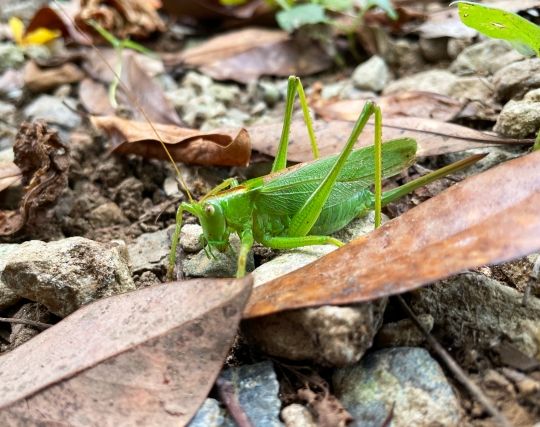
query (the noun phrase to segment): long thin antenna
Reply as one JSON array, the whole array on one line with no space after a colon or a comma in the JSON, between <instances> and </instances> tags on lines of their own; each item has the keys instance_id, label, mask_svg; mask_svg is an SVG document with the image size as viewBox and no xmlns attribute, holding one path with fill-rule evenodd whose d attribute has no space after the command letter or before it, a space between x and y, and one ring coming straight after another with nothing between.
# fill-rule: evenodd
<instances>
[{"instance_id":1,"label":"long thin antenna","mask_svg":"<svg viewBox=\"0 0 540 427\"><path fill-rule=\"evenodd\" d=\"M126 85L122 82L121 77L108 62L100 50L96 47L91 39L78 25L69 15L62 5L57 0L53 0L55 4L59 9L72 24L77 31L83 36L107 67L113 74L117 80L119 85L126 95L128 99L143 116L151 128L166 153L166 154L173 166L180 182L189 199L190 203L193 203L193 198L179 169L164 141L148 116L136 98L131 95Z\"/></svg>"}]
</instances>

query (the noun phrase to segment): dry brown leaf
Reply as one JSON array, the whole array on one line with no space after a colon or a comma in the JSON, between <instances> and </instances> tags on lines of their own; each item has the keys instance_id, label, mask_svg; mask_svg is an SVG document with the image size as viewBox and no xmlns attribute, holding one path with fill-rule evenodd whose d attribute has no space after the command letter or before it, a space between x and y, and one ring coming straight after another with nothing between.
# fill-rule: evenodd
<instances>
[{"instance_id":1,"label":"dry brown leaf","mask_svg":"<svg viewBox=\"0 0 540 427\"><path fill-rule=\"evenodd\" d=\"M47 6L38 9L32 18L26 29L27 33L33 31L39 28L46 28L52 30L59 30L64 38L69 38L77 43L81 45L90 45L90 39L79 32L75 26L74 19L79 10L79 2L77 1L61 2L61 10L57 10Z\"/></svg>"},{"instance_id":2,"label":"dry brown leaf","mask_svg":"<svg viewBox=\"0 0 540 427\"><path fill-rule=\"evenodd\" d=\"M147 122L140 122L132 121L113 116L106 117L91 117L91 121L95 127L108 133L112 140L115 152L126 154L136 154L148 158L155 158L169 160L153 129L158 132L161 138L166 145L174 160L189 164L231 166L244 166L249 163L251 148L249 133L244 129L204 132L193 129L188 129L170 125L158 124L151 125Z\"/></svg>"},{"instance_id":3,"label":"dry brown leaf","mask_svg":"<svg viewBox=\"0 0 540 427\"><path fill-rule=\"evenodd\" d=\"M12 162L2 162L0 165L0 191L2 191L10 186L18 184L21 180L22 176L20 168L16 164Z\"/></svg>"},{"instance_id":4,"label":"dry brown leaf","mask_svg":"<svg viewBox=\"0 0 540 427\"><path fill-rule=\"evenodd\" d=\"M182 126L183 124L171 102L167 99L161 86L152 79L150 72L158 73L162 63L150 58L145 58L131 51L125 51L122 56L123 66L122 64L121 82L116 93L116 100L123 108L124 114L127 109L134 120L149 120L156 123L177 125ZM110 102L108 90L104 85L100 90L97 85L101 83L85 81L79 88L79 97L83 105L90 113L102 115L113 114L115 110ZM87 61L85 67L96 80L102 80L108 83L115 77L109 67L105 66L103 59L99 57L98 61L99 65L90 65L92 61ZM117 59L111 64L114 68ZM94 55L92 59L97 59Z\"/></svg>"},{"instance_id":5,"label":"dry brown leaf","mask_svg":"<svg viewBox=\"0 0 540 427\"><path fill-rule=\"evenodd\" d=\"M235 18L236 20L249 21L275 12L266 0L251 0L244 4L232 7L223 5L217 0L180 1L172 0L163 0L163 7L169 14L183 18L195 19L201 21L211 21L215 23L216 19Z\"/></svg>"},{"instance_id":6,"label":"dry brown leaf","mask_svg":"<svg viewBox=\"0 0 540 427\"><path fill-rule=\"evenodd\" d=\"M251 291L252 280L248 279L230 279L197 280L159 285L104 299L84 307L23 345L0 358L0 424L13 426L34 425L124 425L175 426L186 425L206 397L221 367L235 335L242 311Z\"/></svg>"},{"instance_id":7,"label":"dry brown leaf","mask_svg":"<svg viewBox=\"0 0 540 427\"><path fill-rule=\"evenodd\" d=\"M68 179L69 159L69 147L61 141L56 131L50 130L44 122L37 121L33 123L23 122L17 134L13 148L14 152L14 163L20 168L24 187L24 194L17 211L0 211L0 236L10 235L18 231L25 225L31 214L41 207L54 202L66 187Z\"/></svg>"},{"instance_id":8,"label":"dry brown leaf","mask_svg":"<svg viewBox=\"0 0 540 427\"><path fill-rule=\"evenodd\" d=\"M415 91L410 91L376 97L351 100L327 101L319 101L314 107L315 112L325 120L340 120L355 121L361 112L367 99L371 99L377 103L381 108L384 118L401 116L431 118L440 121L451 121L461 110L466 103L444 95L429 92Z\"/></svg>"},{"instance_id":9,"label":"dry brown leaf","mask_svg":"<svg viewBox=\"0 0 540 427\"><path fill-rule=\"evenodd\" d=\"M405 292L470 268L502 262L529 254L540 249L540 218L538 214L540 203L540 151L505 163L478 175L469 178L385 224L375 231L298 270L255 288L244 317L250 318L298 308L330 304L351 304Z\"/></svg>"},{"instance_id":10,"label":"dry brown leaf","mask_svg":"<svg viewBox=\"0 0 540 427\"><path fill-rule=\"evenodd\" d=\"M159 2L140 0L117 0L113 2L101 0L81 0L81 5L79 13L75 16L75 21L78 26L83 29L89 34L95 35L95 32L85 23L89 20L94 20L105 29L116 36L121 39L133 37L136 38L145 38L156 32L161 32L165 31L166 27L156 10L159 6ZM102 39L98 36L96 36L97 41Z\"/></svg>"},{"instance_id":11,"label":"dry brown leaf","mask_svg":"<svg viewBox=\"0 0 540 427\"><path fill-rule=\"evenodd\" d=\"M387 140L404 137L414 138L418 144L417 156L429 156L461 151L474 148L483 148L499 144L533 144L533 140L503 138L461 126L429 119L408 117L394 117L392 118L383 118L383 138ZM315 120L314 125L321 156L326 156L340 152L352 130L353 122ZM278 147L281 131L281 124L266 124L248 127L253 149L267 155L274 156ZM305 124L302 120L295 120L291 126L291 142L288 153L288 160L295 162L311 161L313 157ZM373 144L374 128L372 123L368 123L355 146L359 147Z\"/></svg>"},{"instance_id":12,"label":"dry brown leaf","mask_svg":"<svg viewBox=\"0 0 540 427\"><path fill-rule=\"evenodd\" d=\"M24 82L25 88L33 92L42 92L50 90L63 84L67 84L77 82L83 79L84 73L75 65L71 63L65 63L59 67L51 68L41 68L33 61L28 61L24 68Z\"/></svg>"},{"instance_id":13,"label":"dry brown leaf","mask_svg":"<svg viewBox=\"0 0 540 427\"><path fill-rule=\"evenodd\" d=\"M292 38L285 31L254 28L250 28L219 35L200 45L187 50L176 56L169 56L168 61L170 65L180 62L193 67L198 67L201 71L218 80L232 80L243 83L248 83L263 75L288 76L292 74L302 76L322 71L332 65L332 59L313 42Z\"/></svg>"}]
</instances>

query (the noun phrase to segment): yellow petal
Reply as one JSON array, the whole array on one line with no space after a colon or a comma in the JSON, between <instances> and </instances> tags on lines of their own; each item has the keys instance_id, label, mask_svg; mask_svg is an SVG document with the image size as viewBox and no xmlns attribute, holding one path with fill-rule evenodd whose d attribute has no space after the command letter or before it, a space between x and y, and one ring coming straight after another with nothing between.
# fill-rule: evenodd
<instances>
[{"instance_id":1,"label":"yellow petal","mask_svg":"<svg viewBox=\"0 0 540 427\"><path fill-rule=\"evenodd\" d=\"M59 37L62 33L58 30L50 30L46 28L41 28L41 27L25 35L23 40L23 44L28 45L40 45L45 44Z\"/></svg>"},{"instance_id":2,"label":"yellow petal","mask_svg":"<svg viewBox=\"0 0 540 427\"><path fill-rule=\"evenodd\" d=\"M16 44L22 44L24 31L24 24L22 20L16 17L11 17L9 20L9 26L12 34L13 40L14 40Z\"/></svg>"}]
</instances>

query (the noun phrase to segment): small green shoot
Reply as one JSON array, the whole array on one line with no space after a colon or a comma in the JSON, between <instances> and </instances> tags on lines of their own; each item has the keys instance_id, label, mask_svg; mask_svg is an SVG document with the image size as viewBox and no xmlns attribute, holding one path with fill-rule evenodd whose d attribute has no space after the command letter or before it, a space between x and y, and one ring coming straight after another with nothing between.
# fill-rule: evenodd
<instances>
[{"instance_id":1,"label":"small green shoot","mask_svg":"<svg viewBox=\"0 0 540 427\"><path fill-rule=\"evenodd\" d=\"M115 69L115 76L109 87L109 101L113 108L118 108L118 104L116 100L116 93L122 71L122 53L125 48L131 49L152 57L153 52L145 47L129 39L124 39L120 40L104 28L97 22L93 20L88 20L87 24L94 28L116 51L118 60Z\"/></svg>"},{"instance_id":2,"label":"small green shoot","mask_svg":"<svg viewBox=\"0 0 540 427\"><path fill-rule=\"evenodd\" d=\"M540 150L540 130L537 134L534 145L533 144L532 151L535 151Z\"/></svg>"},{"instance_id":3,"label":"small green shoot","mask_svg":"<svg viewBox=\"0 0 540 427\"><path fill-rule=\"evenodd\" d=\"M516 14L492 7L465 1L458 1L457 4L460 18L463 23L468 26L491 38L502 39L511 43L516 50L525 55L529 56L535 54L540 57L540 27Z\"/></svg>"}]
</instances>

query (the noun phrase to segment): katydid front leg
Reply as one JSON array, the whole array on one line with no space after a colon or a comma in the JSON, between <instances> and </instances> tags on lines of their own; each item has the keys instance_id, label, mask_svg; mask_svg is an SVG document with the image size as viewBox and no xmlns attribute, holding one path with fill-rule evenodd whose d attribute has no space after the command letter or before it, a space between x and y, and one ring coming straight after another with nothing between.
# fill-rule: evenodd
<instances>
[{"instance_id":1,"label":"katydid front leg","mask_svg":"<svg viewBox=\"0 0 540 427\"><path fill-rule=\"evenodd\" d=\"M375 147L382 145L380 128L382 125L381 112L379 107L372 102L368 101L355 124L352 132L344 148L335 163L321 183L291 220L288 231L289 236L294 237L306 236L313 226L319 217L324 205L328 198L336 181L352 150L358 138L371 115L374 114L376 119L375 143ZM375 153L376 159L375 164L380 164L381 160L380 149L375 148ZM376 205L380 211L380 187L375 197L379 198L379 202ZM379 165L376 175L381 173ZM380 222L380 212L377 214ZM377 159L377 153L379 153L379 157Z\"/></svg>"}]
</instances>

